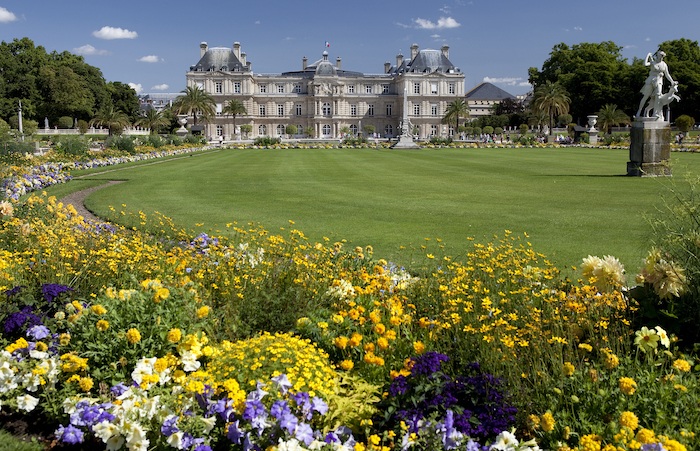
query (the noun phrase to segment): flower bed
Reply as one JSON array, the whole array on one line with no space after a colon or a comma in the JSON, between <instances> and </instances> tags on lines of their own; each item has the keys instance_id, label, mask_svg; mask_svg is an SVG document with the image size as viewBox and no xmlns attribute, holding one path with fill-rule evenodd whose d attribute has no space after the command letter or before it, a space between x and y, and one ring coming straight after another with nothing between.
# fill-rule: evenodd
<instances>
[{"instance_id":1,"label":"flower bed","mask_svg":"<svg viewBox=\"0 0 700 451\"><path fill-rule=\"evenodd\" d=\"M0 413L52 426L53 438L68 447L120 449L335 449L376 450L439 449L674 450L692 449L699 424L697 371L690 343L679 342L623 284L623 268L612 256L584 258L579 281L567 280L520 235L509 232L489 243L472 243L461 259L428 255L424 267L405 269L374 256L371 248L344 249L343 243L311 242L297 229L278 236L258 227L236 229L235 238L197 235L168 226L167 218L155 218L162 231L156 236L82 220L71 206L65 207L47 195L30 195L22 202L4 202L0 211L0 289L4 294L0 309ZM653 251L640 279L645 295L667 304L693 290L688 275L664 253Z\"/></svg>"}]
</instances>

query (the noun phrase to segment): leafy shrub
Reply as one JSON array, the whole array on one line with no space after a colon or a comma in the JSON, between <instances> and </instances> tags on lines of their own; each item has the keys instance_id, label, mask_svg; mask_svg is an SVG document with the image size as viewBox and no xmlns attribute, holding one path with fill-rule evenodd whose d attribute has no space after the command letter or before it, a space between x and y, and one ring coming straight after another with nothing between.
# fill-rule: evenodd
<instances>
[{"instance_id":1,"label":"leafy shrub","mask_svg":"<svg viewBox=\"0 0 700 451\"><path fill-rule=\"evenodd\" d=\"M58 128L63 129L69 129L73 128L74 123L74 119L68 116L61 116L57 121Z\"/></svg>"},{"instance_id":2,"label":"leafy shrub","mask_svg":"<svg viewBox=\"0 0 700 451\"><path fill-rule=\"evenodd\" d=\"M152 134L147 136L144 140L144 144L150 146L157 149L165 145L166 143L164 139L161 136Z\"/></svg>"},{"instance_id":3,"label":"leafy shrub","mask_svg":"<svg viewBox=\"0 0 700 451\"><path fill-rule=\"evenodd\" d=\"M88 141L84 136L72 135L67 135L63 136L60 136L56 144L55 149L59 154L68 155L75 157L81 157L86 156L89 152L89 145Z\"/></svg>"},{"instance_id":4,"label":"leafy shrub","mask_svg":"<svg viewBox=\"0 0 700 451\"><path fill-rule=\"evenodd\" d=\"M184 138L184 142L190 144L202 144L206 142L205 138L203 136L199 136L191 134L187 134Z\"/></svg>"},{"instance_id":5,"label":"leafy shrub","mask_svg":"<svg viewBox=\"0 0 700 451\"><path fill-rule=\"evenodd\" d=\"M89 126L88 122L84 120L80 119L82 120L78 120L77 125L79 130L81 134L83 134L87 133Z\"/></svg>"},{"instance_id":6,"label":"leafy shrub","mask_svg":"<svg viewBox=\"0 0 700 451\"><path fill-rule=\"evenodd\" d=\"M136 150L136 146L133 138L128 136L121 135L117 136L112 135L108 137L105 141L105 147L111 148L126 152L132 155Z\"/></svg>"},{"instance_id":7,"label":"leafy shrub","mask_svg":"<svg viewBox=\"0 0 700 451\"><path fill-rule=\"evenodd\" d=\"M445 145L449 144L453 142L453 140L450 136L446 138L437 136L432 136L429 141L431 144L440 145Z\"/></svg>"},{"instance_id":8,"label":"leafy shrub","mask_svg":"<svg viewBox=\"0 0 700 451\"><path fill-rule=\"evenodd\" d=\"M178 146L182 145L183 141L181 137L176 135L169 135L168 138L169 143L174 146Z\"/></svg>"},{"instance_id":9,"label":"leafy shrub","mask_svg":"<svg viewBox=\"0 0 700 451\"><path fill-rule=\"evenodd\" d=\"M352 146L361 145L365 144L367 141L366 137L362 136L348 136L344 138L342 142L343 144Z\"/></svg>"},{"instance_id":10,"label":"leafy shrub","mask_svg":"<svg viewBox=\"0 0 700 451\"><path fill-rule=\"evenodd\" d=\"M254 145L259 146L268 146L277 144L281 143L281 139L279 137L261 136L254 139Z\"/></svg>"}]
</instances>

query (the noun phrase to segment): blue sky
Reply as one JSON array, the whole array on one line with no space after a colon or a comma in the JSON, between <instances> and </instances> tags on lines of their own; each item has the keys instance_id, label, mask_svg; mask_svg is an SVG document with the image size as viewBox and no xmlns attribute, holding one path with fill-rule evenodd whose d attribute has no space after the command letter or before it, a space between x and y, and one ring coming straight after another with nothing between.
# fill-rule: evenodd
<instances>
[{"instance_id":1,"label":"blue sky","mask_svg":"<svg viewBox=\"0 0 700 451\"><path fill-rule=\"evenodd\" d=\"M412 0L396 1L376 0L324 1L234 1L213 0L196 2L147 0L125 0L102 2L78 0L56 1L0 0L0 40L8 42L25 36L50 51L66 51L83 55L87 63L101 69L106 80L129 83L139 92L179 92L185 88L185 72L199 60L199 42L207 42L210 47L230 47L238 41L256 73L276 73L300 69L303 56L314 62L327 49L332 61L341 56L343 69L380 74L386 61L394 63L398 52L410 56L410 46L415 43L422 49L449 45L450 60L465 73L465 89L469 90L483 81L489 81L513 94L527 93L528 67L541 67L555 44L612 41L624 48L622 55L630 60L654 51L662 41L683 38L700 41L700 2L696 0L606 0L570 2L563 0Z\"/></svg>"}]
</instances>

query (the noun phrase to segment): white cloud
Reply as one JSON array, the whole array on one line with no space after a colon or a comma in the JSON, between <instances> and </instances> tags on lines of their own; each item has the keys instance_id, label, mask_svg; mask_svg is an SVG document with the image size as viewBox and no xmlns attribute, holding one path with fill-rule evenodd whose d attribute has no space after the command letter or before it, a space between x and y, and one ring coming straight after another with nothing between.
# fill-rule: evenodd
<instances>
[{"instance_id":1,"label":"white cloud","mask_svg":"<svg viewBox=\"0 0 700 451\"><path fill-rule=\"evenodd\" d=\"M429 20L420 18L413 20L419 29L443 29L456 28L462 25L451 17L440 17L436 23Z\"/></svg>"},{"instance_id":2,"label":"white cloud","mask_svg":"<svg viewBox=\"0 0 700 451\"><path fill-rule=\"evenodd\" d=\"M518 87L530 86L529 82L525 80L521 77L487 77L489 76L483 78L483 82L506 85L509 86L520 86Z\"/></svg>"},{"instance_id":3,"label":"white cloud","mask_svg":"<svg viewBox=\"0 0 700 451\"><path fill-rule=\"evenodd\" d=\"M161 91L165 91L169 89L169 85L164 83L162 84L156 85L151 88L152 90Z\"/></svg>"},{"instance_id":4,"label":"white cloud","mask_svg":"<svg viewBox=\"0 0 700 451\"><path fill-rule=\"evenodd\" d=\"M583 29L583 28L579 26L575 26L574 29L576 31L582 31Z\"/></svg>"},{"instance_id":5,"label":"white cloud","mask_svg":"<svg viewBox=\"0 0 700 451\"><path fill-rule=\"evenodd\" d=\"M134 39L138 37L137 32L125 29L112 27L108 26L104 26L99 30L93 32L93 36L102 39L110 40L117 39Z\"/></svg>"},{"instance_id":6,"label":"white cloud","mask_svg":"<svg viewBox=\"0 0 700 451\"><path fill-rule=\"evenodd\" d=\"M432 34L430 37L434 39L438 39L442 37L438 34Z\"/></svg>"},{"instance_id":7,"label":"white cloud","mask_svg":"<svg viewBox=\"0 0 700 451\"><path fill-rule=\"evenodd\" d=\"M141 84L133 83L128 83L128 87L129 86L136 91L137 95L141 93L143 89Z\"/></svg>"},{"instance_id":8,"label":"white cloud","mask_svg":"<svg viewBox=\"0 0 700 451\"><path fill-rule=\"evenodd\" d=\"M73 52L78 55L107 55L110 53L105 50L101 50L94 47L91 45L87 44L80 47L74 48Z\"/></svg>"},{"instance_id":9,"label":"white cloud","mask_svg":"<svg viewBox=\"0 0 700 451\"><path fill-rule=\"evenodd\" d=\"M256 25L260 25L261 23L261 21L259 20L257 20L253 23Z\"/></svg>"},{"instance_id":10,"label":"white cloud","mask_svg":"<svg viewBox=\"0 0 700 451\"><path fill-rule=\"evenodd\" d=\"M10 11L3 7L0 7L0 22L5 23L16 21L17 19L16 15Z\"/></svg>"},{"instance_id":11,"label":"white cloud","mask_svg":"<svg viewBox=\"0 0 700 451\"><path fill-rule=\"evenodd\" d=\"M163 60L156 55L148 55L142 57L137 60L141 62L152 63L157 63Z\"/></svg>"}]
</instances>

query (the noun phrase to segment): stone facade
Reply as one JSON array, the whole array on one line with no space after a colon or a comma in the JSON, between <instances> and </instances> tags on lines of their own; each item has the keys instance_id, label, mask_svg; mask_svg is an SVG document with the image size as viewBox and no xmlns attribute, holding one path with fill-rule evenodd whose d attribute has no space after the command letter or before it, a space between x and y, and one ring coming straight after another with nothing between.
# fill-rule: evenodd
<instances>
[{"instance_id":1,"label":"stone facade","mask_svg":"<svg viewBox=\"0 0 700 451\"><path fill-rule=\"evenodd\" d=\"M449 103L464 96L464 74L449 61L449 48L445 45L439 50L420 50L416 44L412 45L410 60L397 54L395 66L387 61L382 74L366 74L343 69L340 57L333 64L324 50L320 60L310 63L303 57L300 70L273 74L256 74L238 42L232 48L212 47L203 42L200 46L200 59L186 74L186 86L199 86L215 99L217 115L204 124L204 134L213 139L231 140L240 135L240 125L247 124L253 126L249 138L261 136L286 136L285 128L289 125L297 125L299 138L340 139L343 130L349 130L351 135L366 134L368 126L372 126L377 137L393 138L401 134L400 125L404 107L403 94L406 87L408 116L415 135L423 139L432 136L447 137L455 132L441 121ZM236 131L233 117L220 113L231 99L239 99L244 105L248 114L235 117Z\"/></svg>"}]
</instances>

